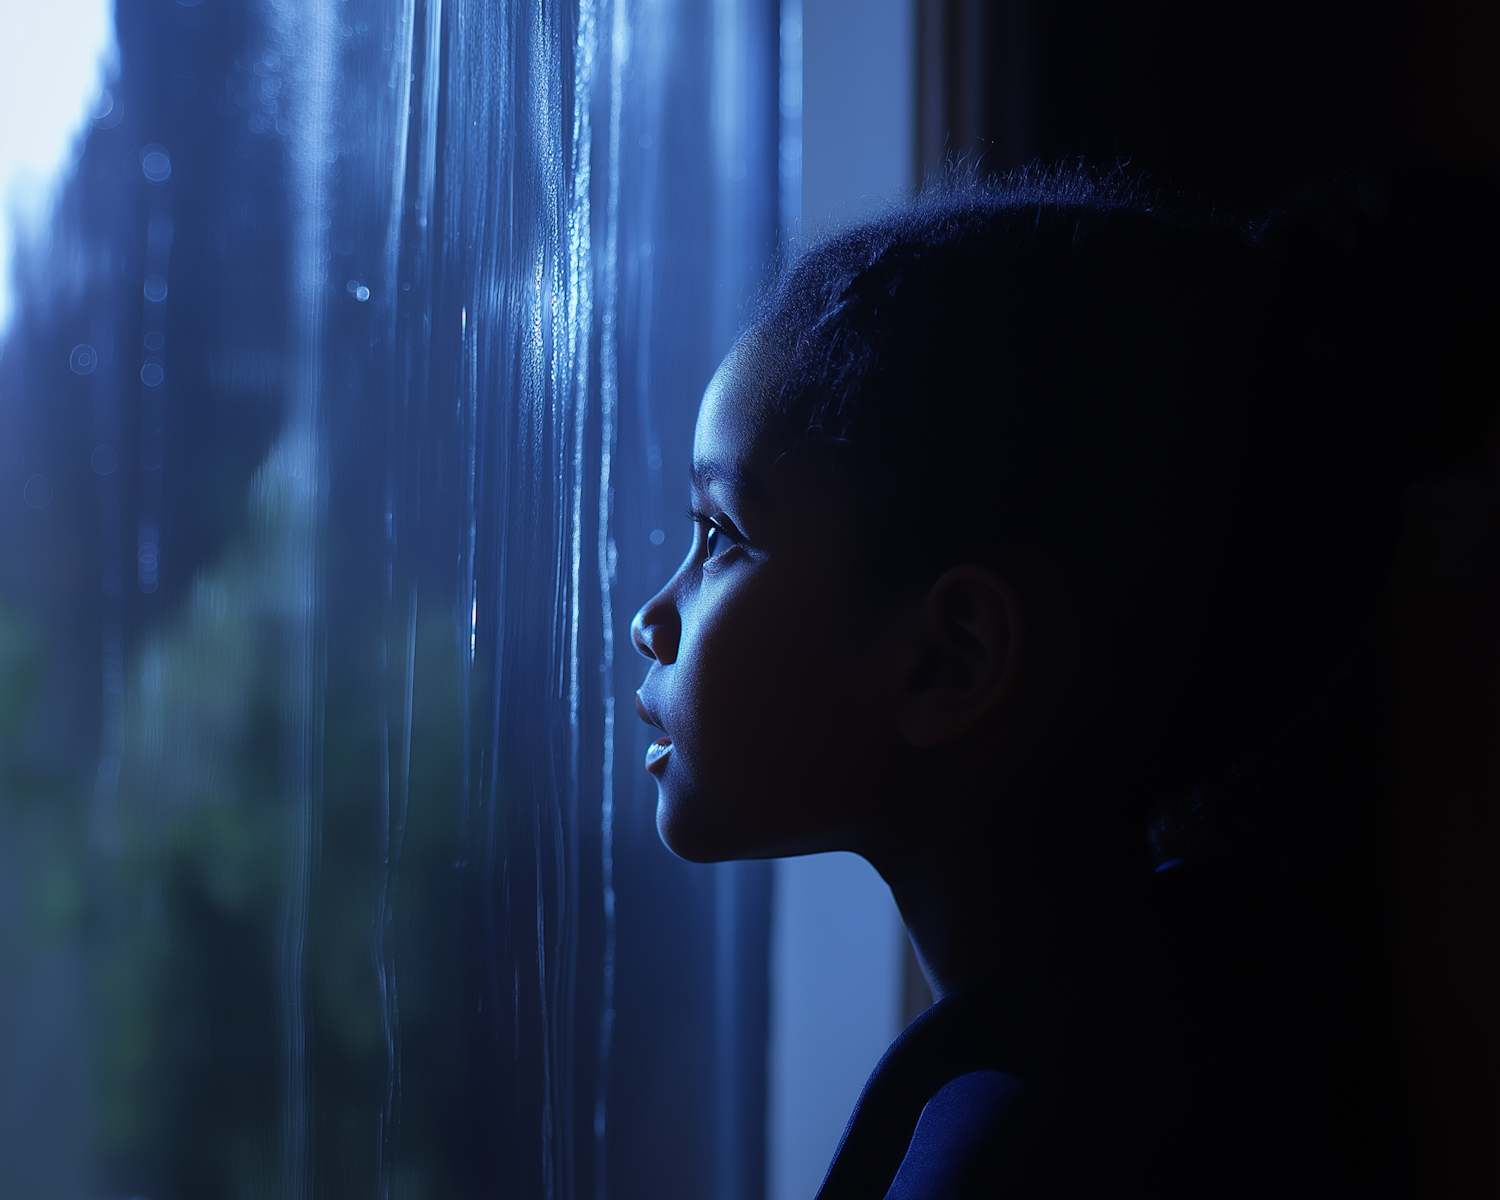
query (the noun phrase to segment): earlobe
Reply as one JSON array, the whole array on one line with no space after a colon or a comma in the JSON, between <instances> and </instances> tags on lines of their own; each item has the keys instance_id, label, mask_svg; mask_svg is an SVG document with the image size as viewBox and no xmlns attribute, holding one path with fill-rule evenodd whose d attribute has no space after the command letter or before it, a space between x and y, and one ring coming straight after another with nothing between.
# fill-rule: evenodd
<instances>
[{"instance_id":1,"label":"earlobe","mask_svg":"<svg viewBox=\"0 0 1500 1200\"><path fill-rule=\"evenodd\" d=\"M921 648L903 682L897 732L910 746L933 747L962 738L992 718L1002 707L1013 686L1017 673L1022 643L1020 606L1014 588L994 570L974 564L950 569L933 586L921 606Z\"/></svg>"}]
</instances>

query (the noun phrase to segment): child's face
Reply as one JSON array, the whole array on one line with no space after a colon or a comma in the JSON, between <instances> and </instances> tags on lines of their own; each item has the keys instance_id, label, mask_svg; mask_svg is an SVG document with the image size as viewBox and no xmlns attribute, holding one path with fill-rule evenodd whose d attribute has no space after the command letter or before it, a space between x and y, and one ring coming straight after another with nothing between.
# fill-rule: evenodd
<instances>
[{"instance_id":1,"label":"child's face","mask_svg":"<svg viewBox=\"0 0 1500 1200\"><path fill-rule=\"evenodd\" d=\"M776 383L774 362L744 343L727 358L705 392L695 430L692 495L698 518L690 551L678 571L633 619L633 642L652 662L637 698L642 717L666 734L648 753L647 768L658 781L658 829L667 846L686 859L710 861L859 846L870 837L896 786L891 633L876 607L857 585L850 530L858 515L832 475L773 469L775 454L761 435L763 404Z\"/></svg>"}]
</instances>

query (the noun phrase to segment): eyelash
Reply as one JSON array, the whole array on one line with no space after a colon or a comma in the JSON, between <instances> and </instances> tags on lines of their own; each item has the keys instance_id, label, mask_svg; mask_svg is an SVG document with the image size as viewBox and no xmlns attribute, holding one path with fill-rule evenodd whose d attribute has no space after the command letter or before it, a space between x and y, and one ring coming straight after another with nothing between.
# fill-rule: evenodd
<instances>
[{"instance_id":1,"label":"eyelash","mask_svg":"<svg viewBox=\"0 0 1500 1200\"><path fill-rule=\"evenodd\" d=\"M739 544L739 537L718 523L706 513L690 506L684 513L695 525L715 530L732 545Z\"/></svg>"}]
</instances>

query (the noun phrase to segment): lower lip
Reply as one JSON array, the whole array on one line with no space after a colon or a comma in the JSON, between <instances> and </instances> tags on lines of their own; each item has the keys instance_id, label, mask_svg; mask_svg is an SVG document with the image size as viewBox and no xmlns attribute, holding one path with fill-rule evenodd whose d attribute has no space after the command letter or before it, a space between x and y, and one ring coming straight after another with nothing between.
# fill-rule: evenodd
<instances>
[{"instance_id":1,"label":"lower lip","mask_svg":"<svg viewBox=\"0 0 1500 1200\"><path fill-rule=\"evenodd\" d=\"M660 738L651 744L647 750L645 760L645 769L654 775L660 775L665 769L672 750L672 741L668 738Z\"/></svg>"}]
</instances>

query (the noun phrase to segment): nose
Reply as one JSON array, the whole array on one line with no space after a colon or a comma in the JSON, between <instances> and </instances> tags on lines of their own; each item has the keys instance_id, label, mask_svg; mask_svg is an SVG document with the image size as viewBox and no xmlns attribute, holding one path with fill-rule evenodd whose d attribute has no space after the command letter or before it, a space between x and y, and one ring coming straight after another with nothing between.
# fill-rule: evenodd
<instances>
[{"instance_id":1,"label":"nose","mask_svg":"<svg viewBox=\"0 0 1500 1200\"><path fill-rule=\"evenodd\" d=\"M663 665L674 663L677 655L681 632L680 616L667 590L663 590L646 603L634 616L631 626L632 642L641 654Z\"/></svg>"}]
</instances>

